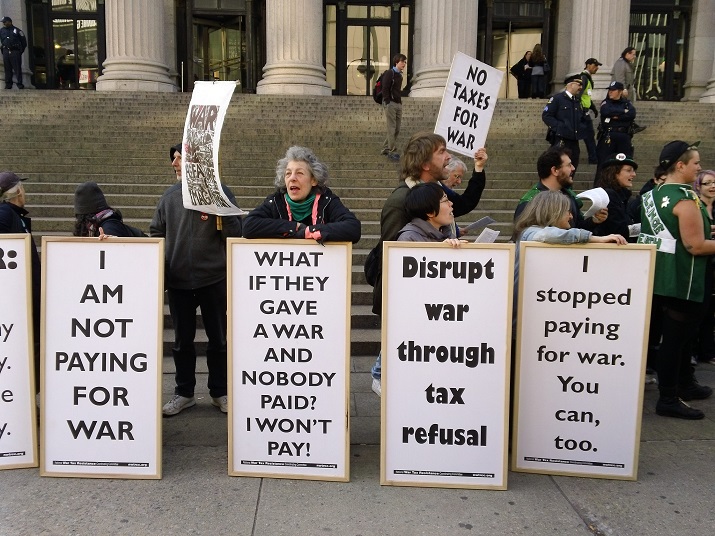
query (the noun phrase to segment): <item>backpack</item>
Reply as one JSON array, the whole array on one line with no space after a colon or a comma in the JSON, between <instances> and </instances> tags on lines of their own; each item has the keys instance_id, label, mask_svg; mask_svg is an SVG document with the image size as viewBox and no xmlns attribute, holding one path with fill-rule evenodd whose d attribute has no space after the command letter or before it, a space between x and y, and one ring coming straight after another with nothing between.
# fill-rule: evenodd
<instances>
[{"instance_id":1,"label":"backpack","mask_svg":"<svg viewBox=\"0 0 715 536\"><path fill-rule=\"evenodd\" d=\"M365 277L368 284L373 287L375 286L378 276L382 268L382 242L381 239L369 253L365 261L364 270Z\"/></svg>"},{"instance_id":2,"label":"backpack","mask_svg":"<svg viewBox=\"0 0 715 536\"><path fill-rule=\"evenodd\" d=\"M379 76L373 89L373 98L376 103L382 104L383 100L382 89L382 79L387 70Z\"/></svg>"}]
</instances>

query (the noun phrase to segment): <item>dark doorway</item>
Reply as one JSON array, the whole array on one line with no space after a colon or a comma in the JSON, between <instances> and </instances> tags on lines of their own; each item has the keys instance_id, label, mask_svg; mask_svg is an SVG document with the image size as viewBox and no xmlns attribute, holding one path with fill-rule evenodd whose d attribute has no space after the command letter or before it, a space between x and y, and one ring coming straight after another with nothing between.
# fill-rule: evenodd
<instances>
[{"instance_id":1,"label":"dark doorway","mask_svg":"<svg viewBox=\"0 0 715 536\"><path fill-rule=\"evenodd\" d=\"M689 24L689 10L684 9L668 8L657 11L650 9L638 9L632 6L629 34L629 46L635 47L637 54L634 64L634 82L637 92L637 99L645 100L680 101L684 94L683 84L686 76L685 70L687 63L687 39Z\"/></svg>"},{"instance_id":2,"label":"dark doorway","mask_svg":"<svg viewBox=\"0 0 715 536\"><path fill-rule=\"evenodd\" d=\"M104 22L104 3L96 0L54 0L50 3L39 0L27 0L28 21L30 26L28 34L28 45L30 49L30 63L33 85L39 89L95 89L97 77L101 74L102 64L106 57Z\"/></svg>"}]
</instances>

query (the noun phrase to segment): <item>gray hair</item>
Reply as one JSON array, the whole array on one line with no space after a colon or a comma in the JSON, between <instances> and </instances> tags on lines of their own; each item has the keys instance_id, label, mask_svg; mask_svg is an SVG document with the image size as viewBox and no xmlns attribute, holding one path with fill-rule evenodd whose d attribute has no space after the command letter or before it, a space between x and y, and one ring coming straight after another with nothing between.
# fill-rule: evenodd
<instances>
[{"instance_id":1,"label":"gray hair","mask_svg":"<svg viewBox=\"0 0 715 536\"><path fill-rule=\"evenodd\" d=\"M14 198L20 195L23 190L23 186L22 183L19 183L2 193L1 201L6 201Z\"/></svg>"},{"instance_id":2,"label":"gray hair","mask_svg":"<svg viewBox=\"0 0 715 536\"><path fill-rule=\"evenodd\" d=\"M301 161L307 164L312 176L317 182L317 187L322 189L326 186L329 178L327 166L318 160L314 153L310 149L299 146L292 146L286 152L284 158L280 159L276 166L276 174L274 184L279 191L286 191L285 180L285 171L290 161Z\"/></svg>"},{"instance_id":3,"label":"gray hair","mask_svg":"<svg viewBox=\"0 0 715 536\"><path fill-rule=\"evenodd\" d=\"M456 169L457 167L461 167L463 173L466 173L467 169L467 167L462 160L456 157L452 157L452 158L446 167L447 171L450 173Z\"/></svg>"}]
</instances>

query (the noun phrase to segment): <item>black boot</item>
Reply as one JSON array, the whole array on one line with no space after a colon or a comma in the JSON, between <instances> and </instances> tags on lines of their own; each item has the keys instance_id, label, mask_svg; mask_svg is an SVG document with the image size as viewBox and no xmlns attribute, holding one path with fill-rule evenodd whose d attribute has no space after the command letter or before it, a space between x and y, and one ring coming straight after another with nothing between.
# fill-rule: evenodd
<instances>
[{"instance_id":1,"label":"black boot","mask_svg":"<svg viewBox=\"0 0 715 536\"><path fill-rule=\"evenodd\" d=\"M682 385L677 388L677 396L686 401L695 400L701 400L709 398L713 392L712 387L700 385L693 375L686 384Z\"/></svg>"},{"instance_id":2,"label":"black boot","mask_svg":"<svg viewBox=\"0 0 715 536\"><path fill-rule=\"evenodd\" d=\"M676 397L665 397L661 396L656 405L656 413L657 415L677 418L689 420L699 420L704 418L704 413L697 409L693 408L686 404L680 399Z\"/></svg>"}]
</instances>

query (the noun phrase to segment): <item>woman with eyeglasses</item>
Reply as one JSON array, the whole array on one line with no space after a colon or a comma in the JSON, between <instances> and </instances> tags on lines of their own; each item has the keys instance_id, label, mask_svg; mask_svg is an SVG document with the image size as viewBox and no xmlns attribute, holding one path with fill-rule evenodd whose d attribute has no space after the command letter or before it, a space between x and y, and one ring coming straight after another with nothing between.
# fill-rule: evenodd
<instances>
[{"instance_id":1,"label":"woman with eyeglasses","mask_svg":"<svg viewBox=\"0 0 715 536\"><path fill-rule=\"evenodd\" d=\"M707 362L715 364L715 341L713 337L713 333L715 329L715 300L712 293L705 295L705 303L707 307L705 315L700 325L696 341L693 346L691 360L693 364ZM715 229L713 226L713 205L715 201L715 170L703 170L697 176L693 186L710 218L711 222L711 234ZM712 256L710 259L711 268L715 260Z\"/></svg>"},{"instance_id":2,"label":"woman with eyeglasses","mask_svg":"<svg viewBox=\"0 0 715 536\"><path fill-rule=\"evenodd\" d=\"M398 232L397 241L430 242L445 242L457 249L463 242L456 238L453 233L454 216L451 202L442 188L436 183L420 183L412 188L407 194L405 201L405 209L410 221Z\"/></svg>"}]
</instances>

